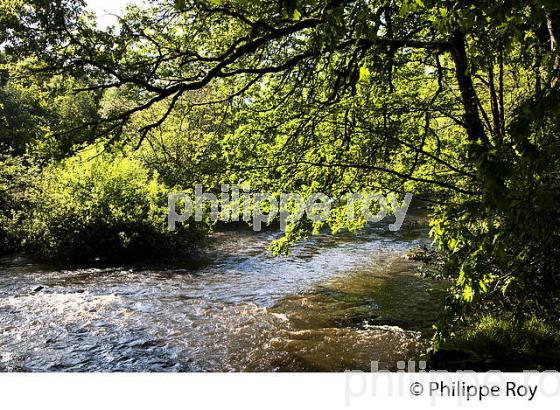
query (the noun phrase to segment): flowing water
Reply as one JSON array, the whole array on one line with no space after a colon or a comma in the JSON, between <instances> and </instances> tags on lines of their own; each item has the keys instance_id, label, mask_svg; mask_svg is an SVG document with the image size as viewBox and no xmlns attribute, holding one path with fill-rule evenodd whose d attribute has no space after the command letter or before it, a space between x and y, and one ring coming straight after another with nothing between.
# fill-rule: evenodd
<instances>
[{"instance_id":1,"label":"flowing water","mask_svg":"<svg viewBox=\"0 0 560 410\"><path fill-rule=\"evenodd\" d=\"M0 371L323 371L368 370L372 361L378 361L380 368L395 369L397 361L416 359L425 347L437 311L438 283L417 277L417 263L403 258L407 250L427 242L427 230L422 219L408 217L400 232L389 232L385 225L374 225L357 234L319 235L297 245L289 257L273 257L266 248L277 232L254 233L248 230L226 231L212 235L212 243L200 266L153 268L96 268L56 269L32 263L24 259L0 261Z\"/></svg>"}]
</instances>

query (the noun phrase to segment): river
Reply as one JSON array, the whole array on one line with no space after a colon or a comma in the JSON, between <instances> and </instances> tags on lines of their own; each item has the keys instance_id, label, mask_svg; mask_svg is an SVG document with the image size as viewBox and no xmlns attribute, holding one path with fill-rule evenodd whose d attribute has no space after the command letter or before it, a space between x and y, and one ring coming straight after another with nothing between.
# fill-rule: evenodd
<instances>
[{"instance_id":1,"label":"river","mask_svg":"<svg viewBox=\"0 0 560 410\"><path fill-rule=\"evenodd\" d=\"M429 340L431 325L436 318L441 285L417 275L417 263L404 257L408 249L428 243L426 221L421 217L407 217L400 232L390 232L385 224L376 224L356 234L319 235L297 244L289 257L273 257L267 250L268 243L279 234L270 231L257 233L248 230L228 230L212 234L208 248L199 262L190 266L56 268L34 263L24 258L0 260L0 371L293 371L325 371L368 370L374 360L380 369L396 370L398 361L417 359Z\"/></svg>"}]
</instances>

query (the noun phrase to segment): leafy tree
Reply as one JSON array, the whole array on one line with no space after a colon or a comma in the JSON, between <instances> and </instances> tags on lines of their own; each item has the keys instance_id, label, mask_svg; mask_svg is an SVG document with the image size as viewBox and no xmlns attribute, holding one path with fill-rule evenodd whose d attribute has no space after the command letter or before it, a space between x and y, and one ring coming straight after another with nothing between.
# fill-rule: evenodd
<instances>
[{"instance_id":1,"label":"leafy tree","mask_svg":"<svg viewBox=\"0 0 560 410\"><path fill-rule=\"evenodd\" d=\"M12 149L14 154L21 155L29 152L34 158L43 160L67 156L80 146L92 140L92 130L86 124L97 119L98 102L99 98L94 92L76 94L73 90L79 87L79 81L71 77L59 75L51 78L30 78L24 82L8 81L6 85L0 88L0 145Z\"/></svg>"},{"instance_id":2,"label":"leafy tree","mask_svg":"<svg viewBox=\"0 0 560 410\"><path fill-rule=\"evenodd\" d=\"M432 233L447 261L442 272L452 283L436 346L451 332L459 313L498 309L518 319L536 312L543 317L557 317L558 279L558 133L557 116L560 87L560 7L553 0L469 0L207 0L174 1L154 0L148 8L130 7L115 29L101 30L77 7L64 2L10 1L1 20L9 29L4 39L7 56L25 49L28 74L58 74L67 70L87 82L81 92L102 91L111 105L100 117L83 126L108 145L133 139L136 147L166 134L167 146L181 116L181 104L197 101L200 129L210 134L198 145L199 131L190 131L184 143L187 149L210 154L209 161L196 160L191 164L210 165L206 171L212 181L243 182L278 191L323 192L338 196L350 190L415 191L433 204ZM345 220L342 201L328 223L333 230L358 227ZM286 244L324 225L293 225L285 239ZM224 109L223 121L205 121L209 107ZM115 93L129 97L120 102L111 97ZM184 179L182 175L170 171L166 177ZM39 26L38 36L28 35Z\"/></svg>"}]
</instances>

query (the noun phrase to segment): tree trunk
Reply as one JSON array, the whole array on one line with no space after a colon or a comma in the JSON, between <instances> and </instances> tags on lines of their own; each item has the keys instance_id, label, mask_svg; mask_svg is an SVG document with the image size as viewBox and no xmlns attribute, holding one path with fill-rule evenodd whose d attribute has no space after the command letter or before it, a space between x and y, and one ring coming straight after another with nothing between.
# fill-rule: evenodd
<instances>
[{"instance_id":1,"label":"tree trunk","mask_svg":"<svg viewBox=\"0 0 560 410\"><path fill-rule=\"evenodd\" d=\"M468 139L473 142L481 141L487 148L489 145L489 141L484 129L478 108L478 99L472 79L472 74L469 69L468 58L466 52L465 38L464 34L461 30L456 29L451 40L452 46L451 54L455 65L455 75L460 90L462 102L464 109L464 121L467 133Z\"/></svg>"},{"instance_id":2,"label":"tree trunk","mask_svg":"<svg viewBox=\"0 0 560 410\"><path fill-rule=\"evenodd\" d=\"M555 54L555 60L553 68L554 70L551 83L553 88L560 88L560 49L559 51L560 43L560 10L548 11L546 16L547 20L547 26L549 31L552 49Z\"/></svg>"}]
</instances>

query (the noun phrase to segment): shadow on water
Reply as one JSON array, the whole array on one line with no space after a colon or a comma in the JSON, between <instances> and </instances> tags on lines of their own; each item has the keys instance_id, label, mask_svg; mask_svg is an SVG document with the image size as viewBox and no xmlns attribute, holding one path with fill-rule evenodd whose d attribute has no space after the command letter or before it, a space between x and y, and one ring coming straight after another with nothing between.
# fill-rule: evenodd
<instances>
[{"instance_id":1,"label":"shadow on water","mask_svg":"<svg viewBox=\"0 0 560 410\"><path fill-rule=\"evenodd\" d=\"M389 232L384 225L372 226L356 234L320 235L300 243L288 257L273 257L267 250L268 243L279 234L272 231L256 234L247 230L228 230L214 234L202 264L176 267L79 268L61 269L38 265L22 259L0 261L0 370L13 371L323 371L368 370L372 361L380 361L380 368L396 369L396 361L417 358L426 344L437 311L438 283L416 276L416 263L402 258L408 249L428 242L425 220L417 216L408 218L400 232Z\"/></svg>"}]
</instances>

